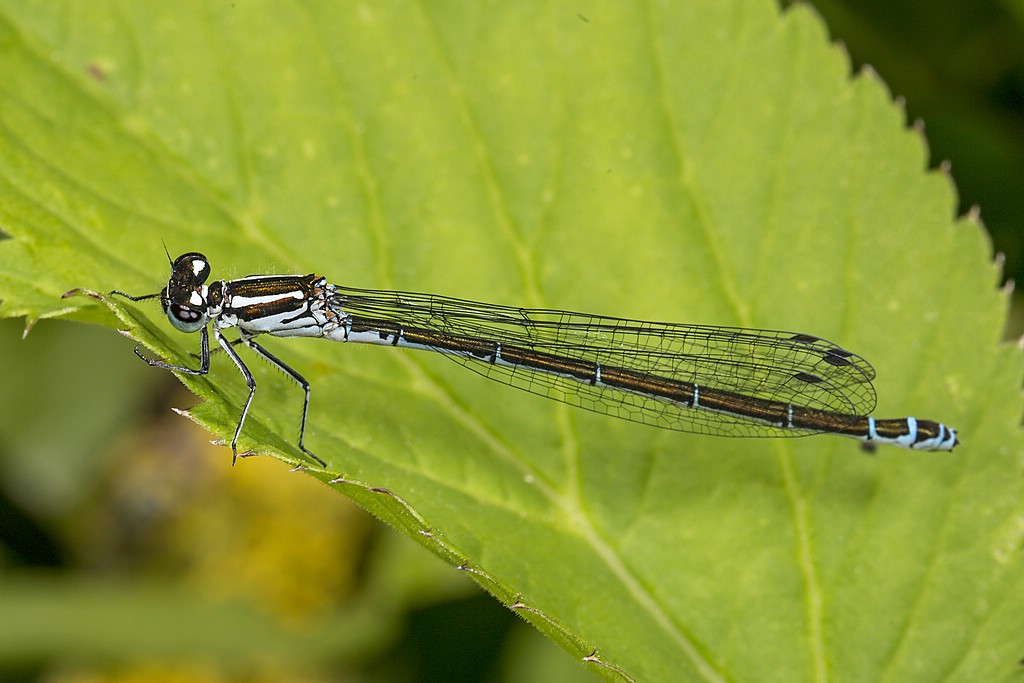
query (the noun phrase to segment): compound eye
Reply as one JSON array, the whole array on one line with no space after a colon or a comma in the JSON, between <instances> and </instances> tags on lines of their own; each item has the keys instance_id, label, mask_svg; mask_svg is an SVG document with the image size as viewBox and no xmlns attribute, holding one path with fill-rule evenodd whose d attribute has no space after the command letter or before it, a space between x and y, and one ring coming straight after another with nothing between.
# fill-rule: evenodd
<instances>
[{"instance_id":1,"label":"compound eye","mask_svg":"<svg viewBox=\"0 0 1024 683\"><path fill-rule=\"evenodd\" d=\"M179 256L175 261L172 267L173 272L183 272L187 273L191 276L193 284L197 285L201 285L207 281L211 271L209 263L205 256L197 252L191 252Z\"/></svg>"},{"instance_id":2,"label":"compound eye","mask_svg":"<svg viewBox=\"0 0 1024 683\"><path fill-rule=\"evenodd\" d=\"M198 331L204 327L207 321L205 314L193 308L177 304L171 304L167 310L168 319L174 328L182 332L191 333Z\"/></svg>"}]
</instances>

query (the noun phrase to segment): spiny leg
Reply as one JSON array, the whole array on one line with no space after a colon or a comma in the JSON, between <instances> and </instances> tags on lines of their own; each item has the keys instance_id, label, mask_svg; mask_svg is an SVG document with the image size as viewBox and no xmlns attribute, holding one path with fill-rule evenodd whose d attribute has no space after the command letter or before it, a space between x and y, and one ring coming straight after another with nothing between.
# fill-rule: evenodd
<instances>
[{"instance_id":1,"label":"spiny leg","mask_svg":"<svg viewBox=\"0 0 1024 683\"><path fill-rule=\"evenodd\" d=\"M210 354L208 328L204 326L201 331L201 343L200 368L196 369L170 364L164 361L149 358L139 351L141 344L137 344L134 350L135 354L151 366L193 375L207 375L210 367ZM138 296L131 295L114 289L108 294L120 296L136 302L161 297L160 293Z\"/></svg>"},{"instance_id":2,"label":"spiny leg","mask_svg":"<svg viewBox=\"0 0 1024 683\"><path fill-rule=\"evenodd\" d=\"M157 298L161 296L160 292L144 295L133 295L117 290L111 290L108 295L116 295L127 299L136 302Z\"/></svg>"},{"instance_id":3,"label":"spiny leg","mask_svg":"<svg viewBox=\"0 0 1024 683\"><path fill-rule=\"evenodd\" d=\"M193 375L205 375L209 373L211 352L210 353L208 331L205 326L201 331L201 344L200 365L200 369L193 369L183 366L172 365L164 361L153 359L147 357L138 350L141 344L137 344L134 350L135 354L141 358L151 366Z\"/></svg>"},{"instance_id":4,"label":"spiny leg","mask_svg":"<svg viewBox=\"0 0 1024 683\"><path fill-rule=\"evenodd\" d=\"M242 410L231 444L233 457L232 464L238 459L237 444L256 389L256 382L249 370L237 353L232 347L230 342L215 327L214 336L220 345L234 362L244 378L249 389L249 393Z\"/></svg>"},{"instance_id":5,"label":"spiny leg","mask_svg":"<svg viewBox=\"0 0 1024 683\"><path fill-rule=\"evenodd\" d=\"M304 446L304 439L311 391L309 382L297 372L253 340L244 338L242 340L246 345L273 365L281 370L297 383L305 391L301 422L299 444L301 450L316 461L322 466L326 467L326 463Z\"/></svg>"}]
</instances>

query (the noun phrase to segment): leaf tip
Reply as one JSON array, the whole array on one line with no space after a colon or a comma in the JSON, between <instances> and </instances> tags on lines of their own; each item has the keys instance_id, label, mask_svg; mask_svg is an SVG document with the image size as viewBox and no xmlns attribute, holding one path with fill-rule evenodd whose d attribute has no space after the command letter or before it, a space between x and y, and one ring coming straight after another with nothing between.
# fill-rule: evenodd
<instances>
[{"instance_id":1,"label":"leaf tip","mask_svg":"<svg viewBox=\"0 0 1024 683\"><path fill-rule=\"evenodd\" d=\"M64 292L61 296L62 300L76 296L85 296L102 301L104 300L104 294L84 288L77 287Z\"/></svg>"},{"instance_id":2,"label":"leaf tip","mask_svg":"<svg viewBox=\"0 0 1024 683\"><path fill-rule=\"evenodd\" d=\"M38 321L38 318L32 318L26 317L25 321L25 325L22 334L21 338L25 339Z\"/></svg>"}]
</instances>

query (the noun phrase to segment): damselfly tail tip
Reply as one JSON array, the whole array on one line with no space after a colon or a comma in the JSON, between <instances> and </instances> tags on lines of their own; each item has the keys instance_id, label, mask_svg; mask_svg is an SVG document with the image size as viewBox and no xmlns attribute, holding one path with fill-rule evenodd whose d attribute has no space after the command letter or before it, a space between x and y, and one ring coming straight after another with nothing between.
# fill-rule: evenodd
<instances>
[{"instance_id":1,"label":"damselfly tail tip","mask_svg":"<svg viewBox=\"0 0 1024 683\"><path fill-rule=\"evenodd\" d=\"M945 439L940 436L935 450L943 450L951 452L960 444L959 436L956 430L943 424L940 424L940 435L944 435Z\"/></svg>"},{"instance_id":2,"label":"damselfly tail tip","mask_svg":"<svg viewBox=\"0 0 1024 683\"><path fill-rule=\"evenodd\" d=\"M918 440L910 445L911 449L936 452L952 452L960 443L959 437L956 430L941 423L934 423L926 421L919 421L918 425L920 429L917 436Z\"/></svg>"}]
</instances>

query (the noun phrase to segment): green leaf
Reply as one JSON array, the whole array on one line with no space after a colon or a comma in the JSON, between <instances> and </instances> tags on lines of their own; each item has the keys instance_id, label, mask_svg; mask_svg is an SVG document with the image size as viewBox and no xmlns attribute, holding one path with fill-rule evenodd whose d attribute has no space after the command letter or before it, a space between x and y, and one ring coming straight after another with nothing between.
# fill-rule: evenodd
<instances>
[{"instance_id":1,"label":"green leaf","mask_svg":"<svg viewBox=\"0 0 1024 683\"><path fill-rule=\"evenodd\" d=\"M412 289L517 305L554 307L633 317L800 330L833 339L876 363L880 417L916 414L957 426L963 443L955 454L919 455L888 449L870 458L842 439L732 440L668 433L584 413L491 383L429 354L316 342L268 340L266 345L309 379L314 389L306 443L330 465L319 477L457 566L606 678L644 680L1006 679L1013 675L1021 652L1020 352L998 342L1007 304L976 217L953 221L954 191L947 173L926 171L928 150L874 74L848 78L848 62L806 6L780 14L770 1L683 3L294 3L0 4L0 228L13 238L0 244L0 296L5 316L114 319L87 299L60 299L72 287L146 294L159 290L168 274L161 238L173 254L201 249L224 279L259 272L313 272L353 286ZM253 360L259 390L240 446L305 463L296 445L301 394L288 380ZM232 434L246 387L222 353L209 377L181 379L207 401L191 415L225 440ZM155 304L110 301L109 307L150 351L178 363L194 363L198 340L171 332Z\"/></svg>"}]
</instances>

